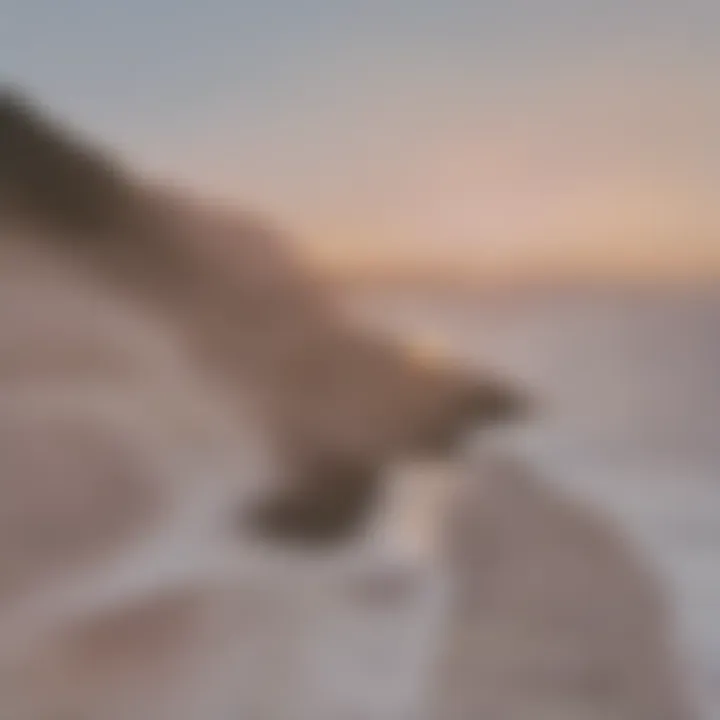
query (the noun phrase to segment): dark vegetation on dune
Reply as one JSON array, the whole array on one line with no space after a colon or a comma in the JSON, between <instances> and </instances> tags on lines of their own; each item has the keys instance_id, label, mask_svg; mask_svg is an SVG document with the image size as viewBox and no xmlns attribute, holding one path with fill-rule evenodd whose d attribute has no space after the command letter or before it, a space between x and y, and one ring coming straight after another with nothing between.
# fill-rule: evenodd
<instances>
[{"instance_id":1,"label":"dark vegetation on dune","mask_svg":"<svg viewBox=\"0 0 720 720\"><path fill-rule=\"evenodd\" d=\"M202 206L176 189L159 187L135 175L116 158L58 120L42 106L11 87L0 91L0 192L8 214L40 229L38 241L83 263L122 290L144 299L152 309L166 314L191 337L198 355L213 373L253 386L282 440L298 478L289 480L289 493L268 517L304 534L327 534L352 524L356 509L366 508L379 472L386 462L408 452L444 454L471 424L490 424L514 418L526 403L519 390L485 373L475 373L450 366L423 367L410 359L400 345L347 323L335 307L329 293L297 264L283 238L254 218Z\"/></svg>"}]
</instances>

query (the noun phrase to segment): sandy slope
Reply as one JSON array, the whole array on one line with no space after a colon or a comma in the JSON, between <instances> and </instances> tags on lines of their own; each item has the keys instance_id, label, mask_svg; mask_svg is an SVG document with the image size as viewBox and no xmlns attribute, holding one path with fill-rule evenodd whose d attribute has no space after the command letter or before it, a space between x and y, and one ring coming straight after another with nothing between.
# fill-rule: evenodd
<instances>
[{"instance_id":1,"label":"sandy slope","mask_svg":"<svg viewBox=\"0 0 720 720\"><path fill-rule=\"evenodd\" d=\"M588 510L563 499L523 468L497 459L479 470L477 481L467 485L452 530L453 564L460 583L457 609L446 654L437 720L470 720L474 718L505 720L679 720L691 717L684 702L660 592L651 576L614 527Z\"/></svg>"}]
</instances>

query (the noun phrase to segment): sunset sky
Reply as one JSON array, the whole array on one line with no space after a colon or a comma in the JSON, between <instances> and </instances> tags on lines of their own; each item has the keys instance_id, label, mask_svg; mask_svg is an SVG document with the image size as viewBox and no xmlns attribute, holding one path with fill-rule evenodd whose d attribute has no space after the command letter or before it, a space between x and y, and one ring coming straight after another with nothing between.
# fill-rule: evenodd
<instances>
[{"instance_id":1,"label":"sunset sky","mask_svg":"<svg viewBox=\"0 0 720 720\"><path fill-rule=\"evenodd\" d=\"M481 277L520 278L559 274L648 276L703 273L720 275L720 3L713 0L246 0L0 0L0 71L31 89L65 116L115 145L151 173L182 179L201 191L270 211L324 262L348 266L370 264L429 267Z\"/></svg>"}]
</instances>

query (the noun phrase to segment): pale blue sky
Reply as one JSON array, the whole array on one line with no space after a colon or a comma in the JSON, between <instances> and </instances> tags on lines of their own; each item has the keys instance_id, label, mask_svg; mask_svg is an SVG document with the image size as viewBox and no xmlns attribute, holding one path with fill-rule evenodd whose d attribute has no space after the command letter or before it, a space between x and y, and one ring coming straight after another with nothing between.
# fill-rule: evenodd
<instances>
[{"instance_id":1,"label":"pale blue sky","mask_svg":"<svg viewBox=\"0 0 720 720\"><path fill-rule=\"evenodd\" d=\"M714 230L713 202L720 178L720 85L720 2L696 0L273 0L249 3L244 0L117 0L0 0L0 70L7 79L21 82L74 121L114 143L147 169L180 176L204 189L263 205L285 216L312 240L336 251L363 245L381 250L423 248L428 254L467 250L475 237L484 263L524 255L540 258L560 252L545 236L566 234L560 244L605 243L604 238L568 239L576 231L561 209L570 203L602 216L596 234L601 237L616 200L603 200L621 180L623 199L636 192L618 212L622 217L656 201L665 206L679 192L686 215L698 215L697 202ZM548 225L542 233L531 232L530 221ZM526 215L527 226L511 218Z\"/></svg>"}]
</instances>

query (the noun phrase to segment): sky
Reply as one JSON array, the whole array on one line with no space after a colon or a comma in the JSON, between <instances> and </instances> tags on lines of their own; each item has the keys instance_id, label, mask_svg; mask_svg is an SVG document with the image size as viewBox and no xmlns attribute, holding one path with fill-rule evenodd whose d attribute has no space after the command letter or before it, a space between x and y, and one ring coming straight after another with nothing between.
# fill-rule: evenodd
<instances>
[{"instance_id":1,"label":"sky","mask_svg":"<svg viewBox=\"0 0 720 720\"><path fill-rule=\"evenodd\" d=\"M5 80L20 83L67 118L113 146L147 173L180 181L200 192L268 212L319 260L333 266L419 268L478 277L519 279L555 275L654 277L720 275L720 3L711 0L225 0L0 0L0 73Z\"/></svg>"}]
</instances>

